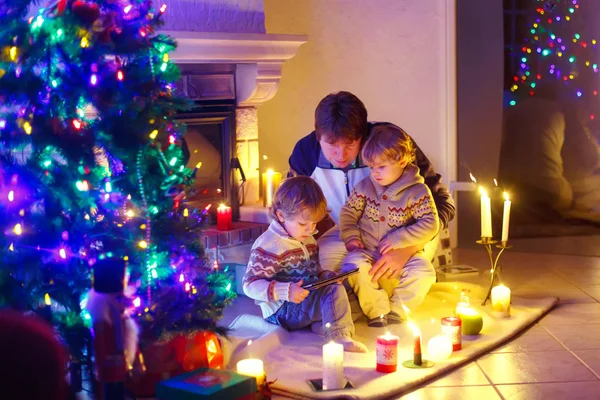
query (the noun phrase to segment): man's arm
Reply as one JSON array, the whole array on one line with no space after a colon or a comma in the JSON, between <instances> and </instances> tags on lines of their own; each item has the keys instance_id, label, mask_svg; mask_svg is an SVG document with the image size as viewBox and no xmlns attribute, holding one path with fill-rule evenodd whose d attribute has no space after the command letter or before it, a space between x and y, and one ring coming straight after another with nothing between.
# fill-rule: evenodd
<instances>
[{"instance_id":1,"label":"man's arm","mask_svg":"<svg viewBox=\"0 0 600 400\"><path fill-rule=\"evenodd\" d=\"M320 150L320 146L316 138L315 132L312 133L299 140L296 144L289 159L289 166L288 177L300 175L303 176L311 176L317 165Z\"/></svg>"},{"instance_id":2,"label":"man's arm","mask_svg":"<svg viewBox=\"0 0 600 400\"><path fill-rule=\"evenodd\" d=\"M456 210L454 202L448 189L442 182L442 177L434 171L433 165L421 150L413 139L416 149L416 163L420 170L420 174L424 177L425 183L429 188L432 194L437 210L439 219L441 223L441 228L444 229L448 227L448 223L453 219L456 213Z\"/></svg>"}]
</instances>

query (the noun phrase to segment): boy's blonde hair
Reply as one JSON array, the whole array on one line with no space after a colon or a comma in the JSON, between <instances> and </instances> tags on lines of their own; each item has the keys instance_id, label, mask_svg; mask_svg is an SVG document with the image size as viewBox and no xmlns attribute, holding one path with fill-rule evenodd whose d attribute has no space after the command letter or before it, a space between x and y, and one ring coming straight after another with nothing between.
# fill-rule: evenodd
<instances>
[{"instance_id":1,"label":"boy's blonde hair","mask_svg":"<svg viewBox=\"0 0 600 400\"><path fill-rule=\"evenodd\" d=\"M362 152L362 156L367 165L372 165L378 157L386 161L401 162L405 161L406 165L411 163L415 160L416 154L415 146L411 138L401 129L391 124L381 124L375 126L371 131L370 135L363 147Z\"/></svg>"},{"instance_id":2,"label":"boy's blonde hair","mask_svg":"<svg viewBox=\"0 0 600 400\"><path fill-rule=\"evenodd\" d=\"M312 178L305 176L296 176L284 180L280 185L274 196L272 206L270 207L269 214L272 219L277 220L276 212L281 211L285 217L292 217L307 210L311 213L311 216L315 217L315 222L319 221L328 213L326 199L320 187Z\"/></svg>"}]
</instances>

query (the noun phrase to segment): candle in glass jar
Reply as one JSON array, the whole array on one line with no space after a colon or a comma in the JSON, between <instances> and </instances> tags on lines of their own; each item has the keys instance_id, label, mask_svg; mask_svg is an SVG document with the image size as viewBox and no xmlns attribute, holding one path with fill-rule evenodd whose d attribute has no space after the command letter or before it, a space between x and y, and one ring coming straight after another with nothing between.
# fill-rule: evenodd
<instances>
[{"instance_id":1,"label":"candle in glass jar","mask_svg":"<svg viewBox=\"0 0 600 400\"><path fill-rule=\"evenodd\" d=\"M441 326L442 334L446 336L451 340L453 347L453 351L461 350L462 346L462 322L460 318L456 317L446 317L441 319Z\"/></svg>"},{"instance_id":2,"label":"candle in glass jar","mask_svg":"<svg viewBox=\"0 0 600 400\"><path fill-rule=\"evenodd\" d=\"M343 357L344 351L342 343L329 342L323 346L323 389L325 390L340 389L345 387L346 383L343 371Z\"/></svg>"},{"instance_id":3,"label":"candle in glass jar","mask_svg":"<svg viewBox=\"0 0 600 400\"><path fill-rule=\"evenodd\" d=\"M490 238L493 236L492 233L491 208L491 202L490 198L485 190L481 186L480 189L481 198L480 196L481 208L481 237Z\"/></svg>"},{"instance_id":4,"label":"candle in glass jar","mask_svg":"<svg viewBox=\"0 0 600 400\"><path fill-rule=\"evenodd\" d=\"M220 231L227 231L232 229L232 208L221 203L217 209L217 229Z\"/></svg>"},{"instance_id":5,"label":"candle in glass jar","mask_svg":"<svg viewBox=\"0 0 600 400\"><path fill-rule=\"evenodd\" d=\"M398 355L398 346L399 340L398 336L392 335L389 331L385 335L377 336L376 353L376 358L377 362L375 371L387 373L397 371Z\"/></svg>"},{"instance_id":6,"label":"candle in glass jar","mask_svg":"<svg viewBox=\"0 0 600 400\"><path fill-rule=\"evenodd\" d=\"M495 315L501 317L510 317L510 312L511 292L509 288L503 285L498 285L493 288L491 292L492 310Z\"/></svg>"},{"instance_id":7,"label":"candle in glass jar","mask_svg":"<svg viewBox=\"0 0 600 400\"><path fill-rule=\"evenodd\" d=\"M270 169L262 175L263 187L263 203L265 207L270 207L273 201L275 193L280 183L282 178L282 174L274 171Z\"/></svg>"},{"instance_id":8,"label":"candle in glass jar","mask_svg":"<svg viewBox=\"0 0 600 400\"><path fill-rule=\"evenodd\" d=\"M505 202L504 200L503 219L501 242L508 242L509 228L510 216L511 202L509 198L508 193L504 192Z\"/></svg>"},{"instance_id":9,"label":"candle in glass jar","mask_svg":"<svg viewBox=\"0 0 600 400\"><path fill-rule=\"evenodd\" d=\"M260 391L265 382L265 374L263 361L259 359L244 359L239 361L236 365L237 373L248 376L255 377L257 382L257 387L259 391Z\"/></svg>"}]
</instances>

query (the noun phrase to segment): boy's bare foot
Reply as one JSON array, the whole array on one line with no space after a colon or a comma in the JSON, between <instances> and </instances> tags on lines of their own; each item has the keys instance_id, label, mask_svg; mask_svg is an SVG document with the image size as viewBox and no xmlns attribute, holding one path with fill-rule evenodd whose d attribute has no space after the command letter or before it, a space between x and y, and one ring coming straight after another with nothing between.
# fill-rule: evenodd
<instances>
[{"instance_id":1,"label":"boy's bare foot","mask_svg":"<svg viewBox=\"0 0 600 400\"><path fill-rule=\"evenodd\" d=\"M339 343L343 344L344 350L345 351L350 352L363 353L367 353L368 351L367 347L363 344L350 338L340 338Z\"/></svg>"}]
</instances>

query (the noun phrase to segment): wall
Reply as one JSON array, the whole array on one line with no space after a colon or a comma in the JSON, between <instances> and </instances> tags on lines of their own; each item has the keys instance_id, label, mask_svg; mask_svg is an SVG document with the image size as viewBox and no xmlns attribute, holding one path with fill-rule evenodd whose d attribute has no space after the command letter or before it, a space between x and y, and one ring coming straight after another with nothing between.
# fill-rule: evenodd
<instances>
[{"instance_id":1,"label":"wall","mask_svg":"<svg viewBox=\"0 0 600 400\"><path fill-rule=\"evenodd\" d=\"M167 16L163 30L182 30L208 32L257 33L265 33L263 0L162 0L161 4L167 4Z\"/></svg>"},{"instance_id":2,"label":"wall","mask_svg":"<svg viewBox=\"0 0 600 400\"><path fill-rule=\"evenodd\" d=\"M365 102L371 120L385 120L399 124L413 136L435 164L437 169L448 178L449 172L447 152L452 143L447 134L448 115L446 85L446 39L446 0L380 0L374 1L352 0L264 0L267 33L308 34L309 42L301 47L296 57L284 64L283 75L277 95L259 109L260 152L268 157L261 168L270 167L282 171L287 169L287 159L296 141L313 130L314 109L321 98L331 92L346 90L353 92Z\"/></svg>"},{"instance_id":3,"label":"wall","mask_svg":"<svg viewBox=\"0 0 600 400\"><path fill-rule=\"evenodd\" d=\"M460 181L470 181L470 171L481 182L488 186L497 175L502 125L503 71L503 23L502 0L458 0L457 5L457 83L458 105L458 177ZM457 195L459 246L468 246L473 244L480 234L479 215L479 198L477 192L462 192Z\"/></svg>"}]
</instances>

